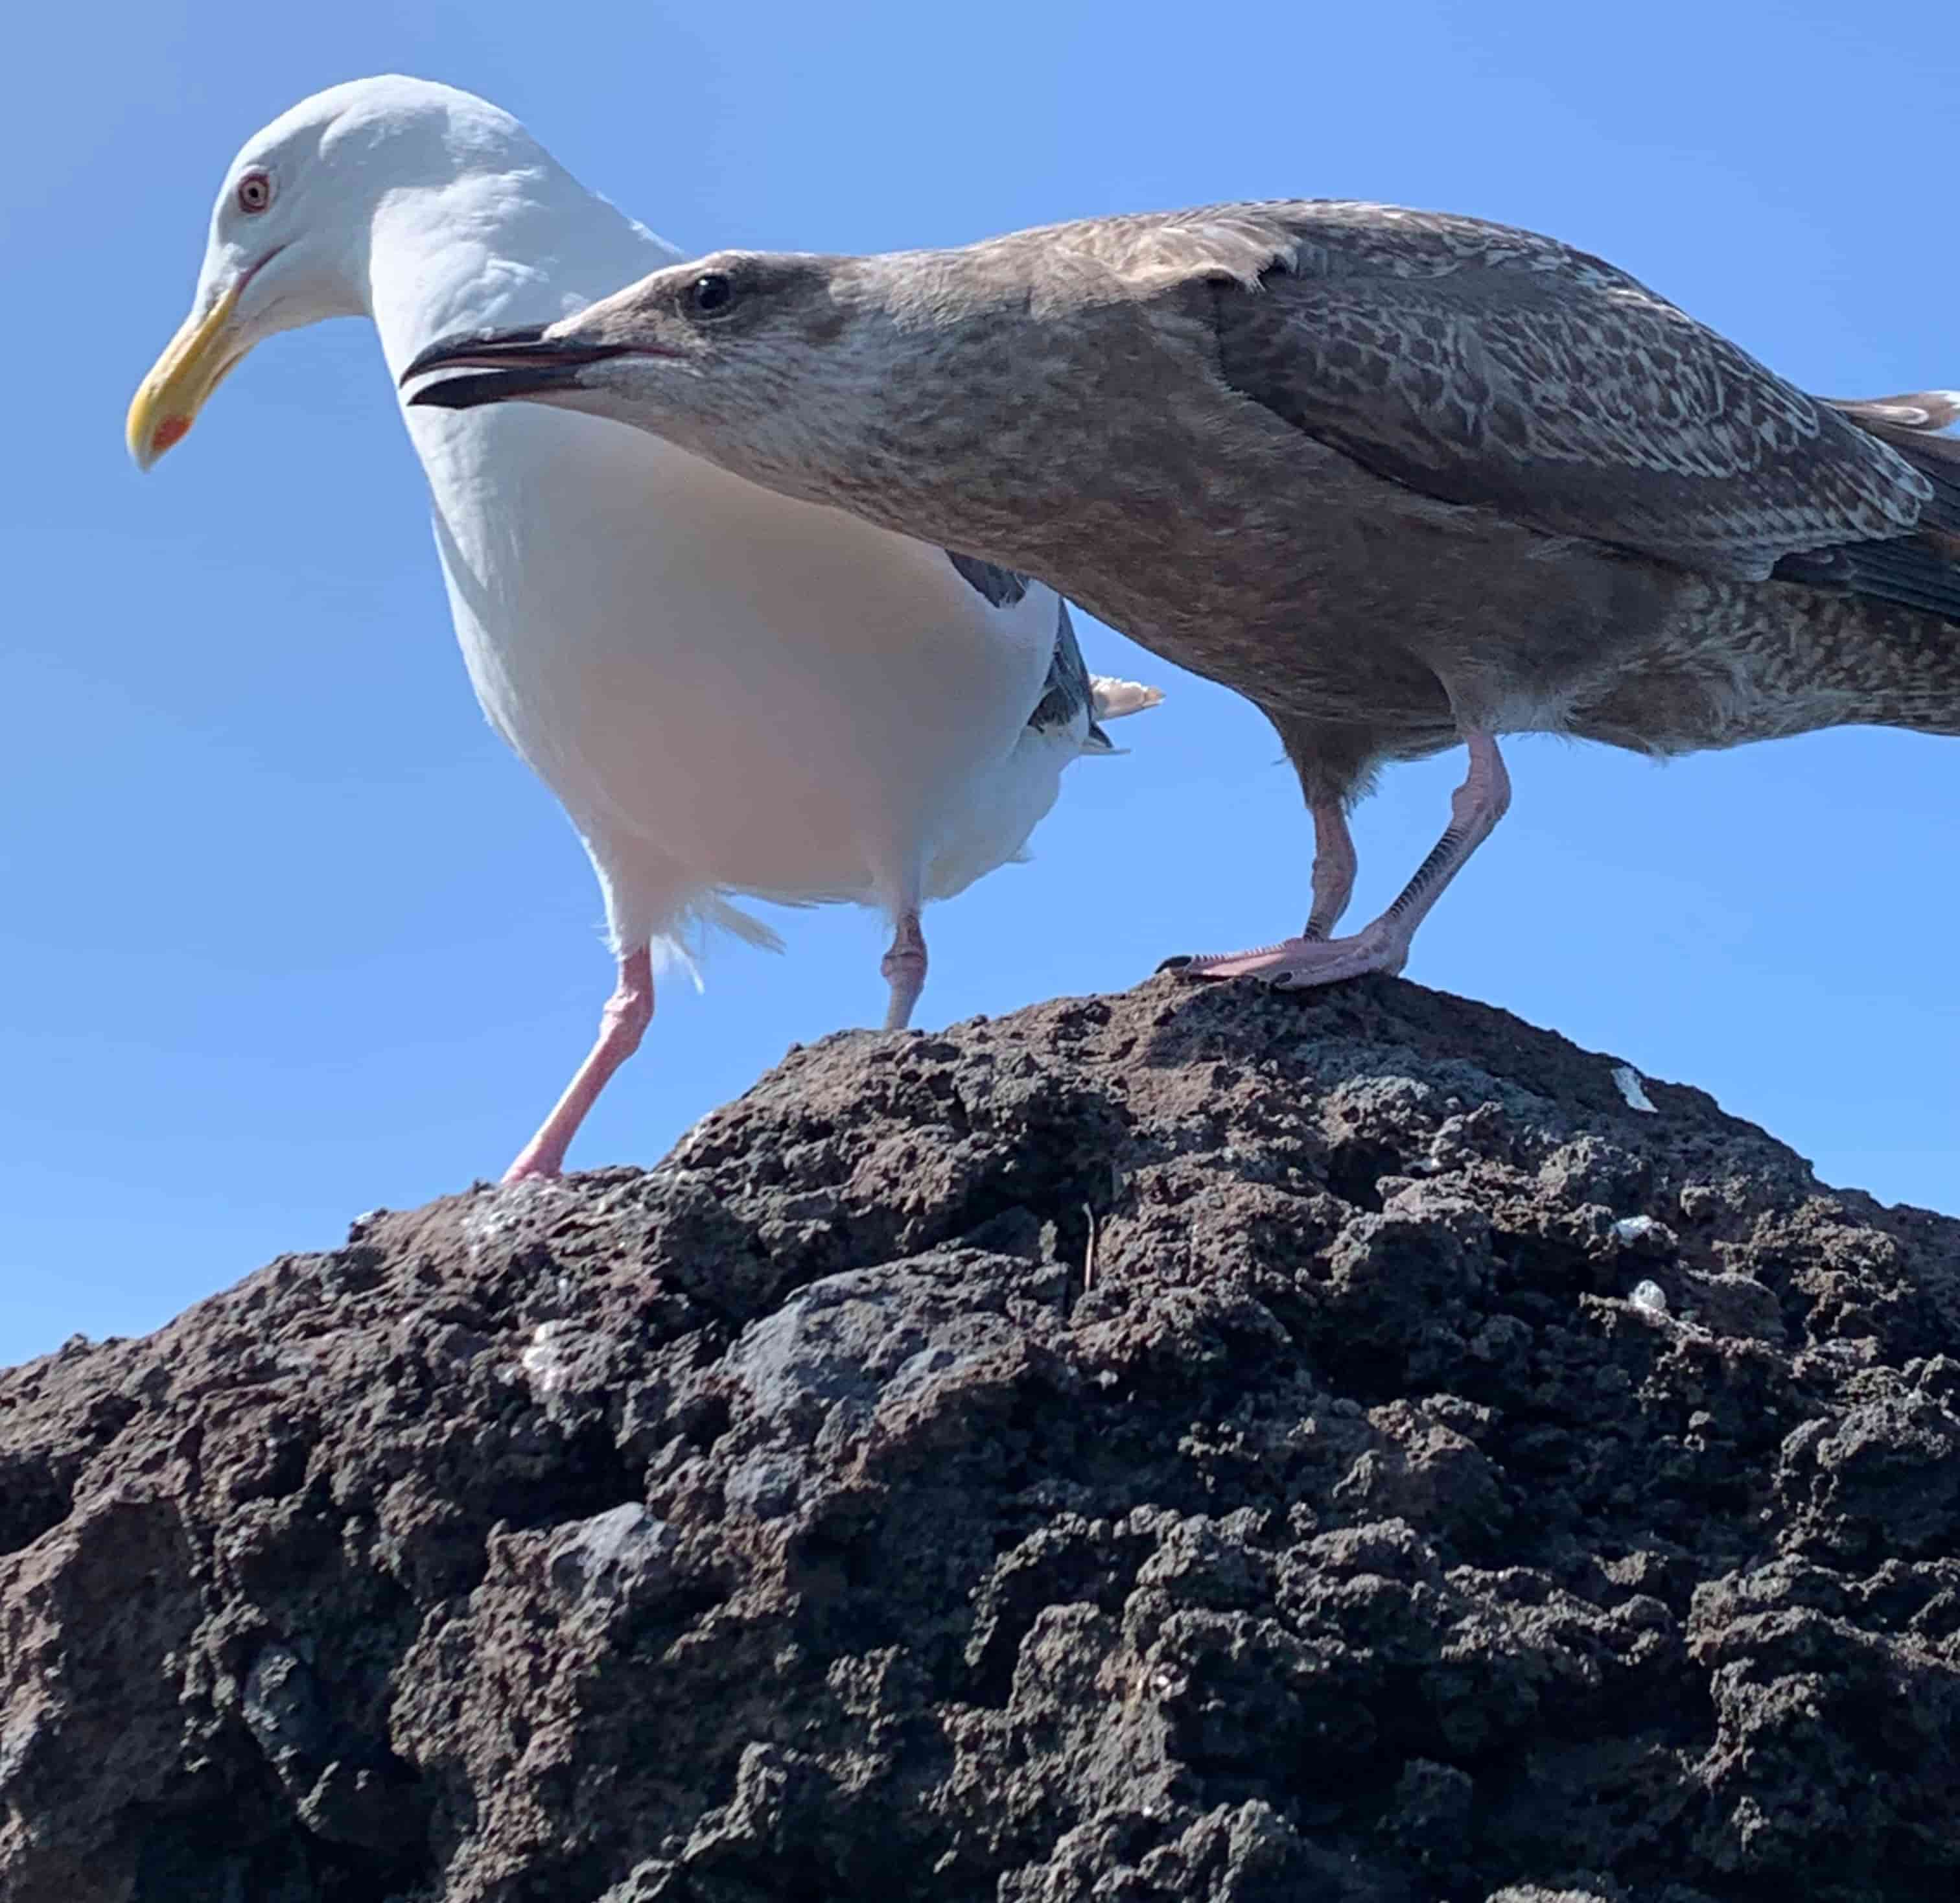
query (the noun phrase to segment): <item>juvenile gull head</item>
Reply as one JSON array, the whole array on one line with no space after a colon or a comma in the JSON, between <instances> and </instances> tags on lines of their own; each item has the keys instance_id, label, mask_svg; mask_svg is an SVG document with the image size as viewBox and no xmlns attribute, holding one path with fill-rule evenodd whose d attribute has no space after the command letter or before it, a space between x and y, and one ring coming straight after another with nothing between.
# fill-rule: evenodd
<instances>
[{"instance_id":1,"label":"juvenile gull head","mask_svg":"<svg viewBox=\"0 0 1960 1903\"><path fill-rule=\"evenodd\" d=\"M883 260L723 252L642 281L559 323L469 333L439 340L410 363L402 377L406 387L428 371L448 373L412 390L410 406L461 410L517 399L630 422L781 492L828 501L828 472L845 456L844 438L862 419L878 377L908 354L887 341L877 296Z\"/></svg>"},{"instance_id":2,"label":"juvenile gull head","mask_svg":"<svg viewBox=\"0 0 1960 1903\"><path fill-rule=\"evenodd\" d=\"M1255 953L1182 961L1193 972L1306 985L1402 967L1417 925L1509 802L1500 736L1550 730L1662 756L1854 723L1960 733L1960 442L1940 434L1960 410L1952 391L1841 403L1809 396L1612 265L1545 237L1475 219L1342 202L1291 201L1077 221L944 251L861 259L725 252L654 274L562 323L441 343L411 364L413 403L461 409L514 398L616 417L772 488L1040 577L1148 647L1248 695L1278 728L1317 825L1311 914L1300 935ZM1356 934L1333 937L1355 870L1345 814L1379 765L1465 743L1471 765L1438 845L1386 912Z\"/></svg>"}]
</instances>

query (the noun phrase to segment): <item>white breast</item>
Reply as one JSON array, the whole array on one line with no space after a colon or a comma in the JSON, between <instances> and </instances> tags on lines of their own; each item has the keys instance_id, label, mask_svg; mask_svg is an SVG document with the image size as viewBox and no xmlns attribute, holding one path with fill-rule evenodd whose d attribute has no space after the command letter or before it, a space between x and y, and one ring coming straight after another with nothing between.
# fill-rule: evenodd
<instances>
[{"instance_id":1,"label":"white breast","mask_svg":"<svg viewBox=\"0 0 1960 1903\"><path fill-rule=\"evenodd\" d=\"M711 895L730 891L794 901L845 898L892 907L964 884L1016 852L1054 797L1055 767L1036 759L1026 827L971 823L972 802L997 798L1045 681L1055 633L1056 598L1038 587L1010 608L992 607L954 568L944 552L753 487L640 432L597 418L516 404L463 413L405 412L432 488L438 545L471 681L490 720L562 800L589 845L622 940L670 934ZM461 259L437 296L425 263L414 310L382 323L385 352L396 369L438 330L543 318L651 269L641 237L626 265L585 269L569 290L539 272L490 273ZM947 840L959 864L953 884L931 871ZM484 308L469 307L471 282L495 286Z\"/></svg>"}]
</instances>

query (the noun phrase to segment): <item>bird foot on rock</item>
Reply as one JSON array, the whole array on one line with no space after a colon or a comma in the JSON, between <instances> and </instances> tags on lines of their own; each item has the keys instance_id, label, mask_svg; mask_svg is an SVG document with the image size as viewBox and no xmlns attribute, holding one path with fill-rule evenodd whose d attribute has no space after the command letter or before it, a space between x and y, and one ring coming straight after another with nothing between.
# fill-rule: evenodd
<instances>
[{"instance_id":1,"label":"bird foot on rock","mask_svg":"<svg viewBox=\"0 0 1960 1903\"><path fill-rule=\"evenodd\" d=\"M1252 976L1277 989L1307 988L1337 982L1374 972L1397 973L1406 962L1408 941L1401 934L1372 927L1351 937L1328 940L1293 937L1271 946L1239 953L1180 956L1166 959L1159 969L1173 971L1186 978L1210 980Z\"/></svg>"},{"instance_id":2,"label":"bird foot on rock","mask_svg":"<svg viewBox=\"0 0 1960 1903\"><path fill-rule=\"evenodd\" d=\"M534 1146L530 1146L514 1160L500 1179L500 1186L509 1186L522 1182L556 1182L562 1180L562 1163L542 1159L533 1154Z\"/></svg>"}]
</instances>

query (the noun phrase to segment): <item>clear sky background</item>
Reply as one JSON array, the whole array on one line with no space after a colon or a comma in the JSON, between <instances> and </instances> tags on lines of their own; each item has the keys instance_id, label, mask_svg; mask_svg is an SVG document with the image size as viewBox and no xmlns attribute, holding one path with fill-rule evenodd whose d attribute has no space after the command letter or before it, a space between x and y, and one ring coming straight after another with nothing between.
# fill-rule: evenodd
<instances>
[{"instance_id":1,"label":"clear sky background","mask_svg":"<svg viewBox=\"0 0 1960 1903\"><path fill-rule=\"evenodd\" d=\"M0 673L0 1363L88 1334L142 1332L282 1250L334 1246L361 1210L411 1205L501 1170L584 1052L610 979L595 887L566 822L478 715L454 648L414 462L369 328L347 322L274 339L229 380L189 441L142 478L120 440L128 397L185 310L221 173L244 138L300 97L341 79L397 69L473 88L516 113L581 177L676 242L850 250L950 243L1062 217L1249 196L1342 195L1464 211L1547 231L1611 257L1814 390L1864 395L1960 382L1960 250L1952 240L1960 49L1949 5L1767 4L1192 5L653 4L124 4L21 9L8 29L14 84L0 127L1 348L10 409L0 535L7 584ZM1901 734L1846 731L1669 765L1543 740L1512 744L1513 813L1419 936L1410 977L1505 1007L1761 1121L1838 1182L1960 1211L1960 1014L1954 996L1960 745ZM1305 915L1309 829L1274 739L1249 707L1086 623L1092 665L1165 684L1166 705L1121 730L1131 755L1075 766L1036 857L932 912L924 1026L1138 980L1166 953L1270 940ZM880 921L837 909L782 918L786 957L720 946L705 997L670 985L648 1041L587 1125L573 1163L656 1160L687 1125L802 1042L879 1014ZM1462 756L1395 771L1357 816L1362 918L1390 896L1442 826Z\"/></svg>"}]
</instances>

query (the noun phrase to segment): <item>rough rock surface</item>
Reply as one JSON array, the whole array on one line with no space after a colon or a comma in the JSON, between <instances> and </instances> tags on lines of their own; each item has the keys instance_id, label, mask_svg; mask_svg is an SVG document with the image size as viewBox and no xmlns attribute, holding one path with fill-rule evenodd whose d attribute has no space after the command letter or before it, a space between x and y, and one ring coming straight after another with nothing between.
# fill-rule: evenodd
<instances>
[{"instance_id":1,"label":"rough rock surface","mask_svg":"<svg viewBox=\"0 0 1960 1903\"><path fill-rule=\"evenodd\" d=\"M1494 1011L1386 981L1298 998L1160 982L932 1035L845 1035L800 1052L660 1164L362 1218L343 1249L282 1259L148 1340L84 1343L0 1377L0 1895L9 1902L816 1903L848 1898L971 1903L1748 1903L1952 1898L1960 1879L1960 1224L1822 1189L1795 1155L1691 1089L1650 1083L1637 1110L1602 1058Z\"/></svg>"}]
</instances>

